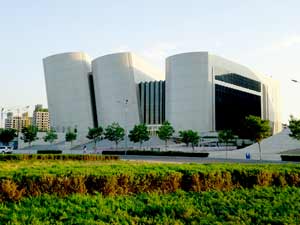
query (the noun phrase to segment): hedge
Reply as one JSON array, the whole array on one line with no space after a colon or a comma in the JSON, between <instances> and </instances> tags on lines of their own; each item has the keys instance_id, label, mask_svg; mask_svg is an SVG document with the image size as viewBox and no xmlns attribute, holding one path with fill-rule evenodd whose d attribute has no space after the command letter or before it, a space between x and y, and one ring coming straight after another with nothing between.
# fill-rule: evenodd
<instances>
[{"instance_id":1,"label":"hedge","mask_svg":"<svg viewBox=\"0 0 300 225\"><path fill-rule=\"evenodd\" d=\"M300 162L300 155L281 155L282 162L283 161L289 161Z\"/></svg>"},{"instance_id":2,"label":"hedge","mask_svg":"<svg viewBox=\"0 0 300 225\"><path fill-rule=\"evenodd\" d=\"M292 186L300 187L300 169L280 171L282 170L265 170L261 168L250 168L244 167L240 169L228 169L232 165L227 165L224 169L199 171L181 168L177 171L167 170L163 171L146 168L141 172L137 171L122 170L122 167L118 167L119 173L114 172L103 174L92 173L88 174L73 174L71 170L63 174L58 175L42 174L41 175L35 174L31 175L15 173L14 177L2 177L0 180L0 202L9 201L17 201L24 197L39 196L43 194L54 194L61 197L76 193L81 194L93 194L100 193L106 196L123 195L127 195L141 193L170 193L178 190L182 190L190 192L199 192L213 190L229 191L234 189L245 188L253 188L260 185L264 187L271 186L277 187Z\"/></svg>"},{"instance_id":3,"label":"hedge","mask_svg":"<svg viewBox=\"0 0 300 225\"><path fill-rule=\"evenodd\" d=\"M23 160L84 160L88 161L105 160L119 160L119 156L105 156L89 154L40 154L12 154L10 155L0 155L0 161L5 161L18 160L16 161Z\"/></svg>"},{"instance_id":4,"label":"hedge","mask_svg":"<svg viewBox=\"0 0 300 225\"><path fill-rule=\"evenodd\" d=\"M138 155L157 156L173 156L198 157L208 157L209 153L205 152L200 153L198 152L188 152L170 151L161 151L163 152L155 151L146 151L134 150L133 150L126 151L127 156L128 155ZM102 154L105 155L125 155L125 151L122 150L123 151L103 151Z\"/></svg>"}]
</instances>

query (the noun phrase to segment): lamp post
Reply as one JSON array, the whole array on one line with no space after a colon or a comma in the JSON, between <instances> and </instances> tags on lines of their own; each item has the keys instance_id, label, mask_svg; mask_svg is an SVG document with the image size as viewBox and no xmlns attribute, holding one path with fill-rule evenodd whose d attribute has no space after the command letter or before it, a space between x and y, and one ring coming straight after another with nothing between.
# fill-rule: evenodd
<instances>
[{"instance_id":1,"label":"lamp post","mask_svg":"<svg viewBox=\"0 0 300 225\"><path fill-rule=\"evenodd\" d=\"M124 113L125 121L125 154L126 156L128 145L128 138L127 129L128 131L127 125L127 121L128 105L128 99L125 99L125 115Z\"/></svg>"},{"instance_id":2,"label":"lamp post","mask_svg":"<svg viewBox=\"0 0 300 225\"><path fill-rule=\"evenodd\" d=\"M124 102L122 101L117 101L117 102L122 104L124 103L124 118L125 134L125 155L127 154L128 142L127 137L128 139L127 129L128 131L127 125L127 121L128 105L128 99L124 99L126 100Z\"/></svg>"}]
</instances>

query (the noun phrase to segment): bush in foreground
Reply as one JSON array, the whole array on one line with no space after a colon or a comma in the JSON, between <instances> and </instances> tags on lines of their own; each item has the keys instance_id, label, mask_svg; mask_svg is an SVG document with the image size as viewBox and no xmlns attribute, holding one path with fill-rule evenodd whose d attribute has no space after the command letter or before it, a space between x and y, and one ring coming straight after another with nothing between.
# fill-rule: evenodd
<instances>
[{"instance_id":1,"label":"bush in foreground","mask_svg":"<svg viewBox=\"0 0 300 225\"><path fill-rule=\"evenodd\" d=\"M175 193L165 195L149 194L142 194L135 196L104 197L100 195L92 196L73 195L65 198L60 198L56 196L44 195L40 197L23 199L20 203L5 203L0 205L0 224L7 224L85 224L188 224L286 224L300 224L300 188L290 187L285 188L259 188L248 190L244 189L227 192L213 191L198 193L191 193L179 191Z\"/></svg>"},{"instance_id":2,"label":"bush in foreground","mask_svg":"<svg viewBox=\"0 0 300 225\"><path fill-rule=\"evenodd\" d=\"M203 166L199 165L154 165L150 166L146 164L135 165L133 164L116 164L110 163L106 164L92 164L88 161L84 167L84 162L75 164L68 167L59 167L56 162L52 167L45 169L41 167L36 168L21 168L12 172L7 172L7 175L3 174L0 180L0 202L9 201L17 201L24 197L35 196L39 196L46 193L50 194L54 194L61 197L76 193L83 194L94 194L99 193L110 196L119 195L128 195L142 193L161 193L165 194L181 190L193 192L198 192L214 190L228 191L241 188L247 188L251 189L257 186L266 186L280 187L291 186L300 187L300 169L296 166L273 166L267 165L267 167L231 165L222 164L218 166L214 165Z\"/></svg>"}]
</instances>

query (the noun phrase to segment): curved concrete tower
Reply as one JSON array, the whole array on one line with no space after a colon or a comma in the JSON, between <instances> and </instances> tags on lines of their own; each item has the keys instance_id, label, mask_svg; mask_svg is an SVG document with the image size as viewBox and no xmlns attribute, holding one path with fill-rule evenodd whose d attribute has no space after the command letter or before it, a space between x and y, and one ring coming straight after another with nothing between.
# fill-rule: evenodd
<instances>
[{"instance_id":1,"label":"curved concrete tower","mask_svg":"<svg viewBox=\"0 0 300 225\"><path fill-rule=\"evenodd\" d=\"M54 127L57 131L62 132L66 131L69 128L77 128L79 134L87 134L88 128L94 126L93 122L90 91L89 84L89 74L91 71L91 64L89 56L87 54L80 52L72 52L70 53L64 53L50 56L43 59L47 96L51 123L51 127Z\"/></svg>"},{"instance_id":2,"label":"curved concrete tower","mask_svg":"<svg viewBox=\"0 0 300 225\"><path fill-rule=\"evenodd\" d=\"M140 112L138 99L138 83L144 81L152 81L156 75L144 61L132 53L124 52L126 53L118 53L102 56L92 61L92 66L95 88L95 94L98 120L100 126L105 127L113 122L117 122L129 131L135 124L140 124ZM160 74L158 74L158 78L160 78Z\"/></svg>"},{"instance_id":3,"label":"curved concrete tower","mask_svg":"<svg viewBox=\"0 0 300 225\"><path fill-rule=\"evenodd\" d=\"M208 52L195 52L191 53L184 53L168 57L166 60L166 118L174 127L177 132L180 130L191 129L200 132L213 130L212 93L212 78L209 73L208 68Z\"/></svg>"}]
</instances>

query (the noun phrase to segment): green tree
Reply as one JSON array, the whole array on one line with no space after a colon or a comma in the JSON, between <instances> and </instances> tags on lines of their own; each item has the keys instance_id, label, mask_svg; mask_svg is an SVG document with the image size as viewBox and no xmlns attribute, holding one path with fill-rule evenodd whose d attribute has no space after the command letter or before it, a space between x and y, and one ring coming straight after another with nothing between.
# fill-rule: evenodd
<instances>
[{"instance_id":1,"label":"green tree","mask_svg":"<svg viewBox=\"0 0 300 225\"><path fill-rule=\"evenodd\" d=\"M119 142L123 140L125 135L125 130L117 123L112 123L111 125L107 126L107 128L105 130L105 138L111 141L115 142L116 146L117 149L118 147Z\"/></svg>"},{"instance_id":2,"label":"green tree","mask_svg":"<svg viewBox=\"0 0 300 225\"><path fill-rule=\"evenodd\" d=\"M194 149L194 147L199 143L200 137L197 131L189 130L182 130L184 131L179 131L179 134L180 140L186 144L186 146L189 146L190 143L192 146L193 151Z\"/></svg>"},{"instance_id":3,"label":"green tree","mask_svg":"<svg viewBox=\"0 0 300 225\"><path fill-rule=\"evenodd\" d=\"M158 128L157 134L160 139L164 141L165 141L165 149L167 149L167 143L168 141L172 136L175 131L171 125L168 121L165 121L159 129Z\"/></svg>"},{"instance_id":4,"label":"green tree","mask_svg":"<svg viewBox=\"0 0 300 225\"><path fill-rule=\"evenodd\" d=\"M288 126L291 132L289 135L294 138L298 140L300 140L300 119L298 120L292 116L290 116L289 125L290 126Z\"/></svg>"},{"instance_id":5,"label":"green tree","mask_svg":"<svg viewBox=\"0 0 300 225\"><path fill-rule=\"evenodd\" d=\"M251 115L250 115L245 118L245 129L247 137L254 141L255 141L258 143L260 156L260 160L262 159L261 142L263 139L269 137L271 134L270 130L271 132L270 124L269 120L263 120L259 117Z\"/></svg>"},{"instance_id":6,"label":"green tree","mask_svg":"<svg viewBox=\"0 0 300 225\"><path fill-rule=\"evenodd\" d=\"M101 140L103 135L103 128L101 127L96 127L94 128L89 128L88 135L86 137L89 139L94 141L94 149L96 149L97 142Z\"/></svg>"},{"instance_id":7,"label":"green tree","mask_svg":"<svg viewBox=\"0 0 300 225\"><path fill-rule=\"evenodd\" d=\"M65 134L65 138L66 142L70 142L71 144L71 149L73 144L74 139L75 141L77 137L77 134L73 131L70 129L67 130L69 131Z\"/></svg>"},{"instance_id":8,"label":"green tree","mask_svg":"<svg viewBox=\"0 0 300 225\"><path fill-rule=\"evenodd\" d=\"M9 129L2 129L1 127L0 132L0 142L1 142L5 145L9 145L9 141L10 143L14 138L18 136L17 134L17 130L8 128Z\"/></svg>"},{"instance_id":9,"label":"green tree","mask_svg":"<svg viewBox=\"0 0 300 225\"><path fill-rule=\"evenodd\" d=\"M134 142L135 143L139 142L140 144L140 148L142 148L142 146L143 142L148 141L150 138L149 132L146 125L144 124L138 124L140 125L135 125L133 129L130 131L129 136L130 141Z\"/></svg>"},{"instance_id":10,"label":"green tree","mask_svg":"<svg viewBox=\"0 0 300 225\"><path fill-rule=\"evenodd\" d=\"M45 142L49 142L51 144L58 138L57 133L53 130L51 128L51 130L47 132L43 139L44 139Z\"/></svg>"},{"instance_id":11,"label":"green tree","mask_svg":"<svg viewBox=\"0 0 300 225\"><path fill-rule=\"evenodd\" d=\"M188 148L190 142L189 139L187 130L182 130L184 131L179 131L179 137L181 142L185 143Z\"/></svg>"},{"instance_id":12,"label":"green tree","mask_svg":"<svg viewBox=\"0 0 300 225\"><path fill-rule=\"evenodd\" d=\"M221 142L225 143L226 149L226 160L228 157L228 145L229 141L235 138L233 133L232 130L223 130L218 132L218 136L219 142Z\"/></svg>"},{"instance_id":13,"label":"green tree","mask_svg":"<svg viewBox=\"0 0 300 225\"><path fill-rule=\"evenodd\" d=\"M27 127L22 128L21 132L23 136L21 138L25 143L29 142L29 146L31 146L32 142L38 139L37 136L38 128L35 126L30 125Z\"/></svg>"}]
</instances>

